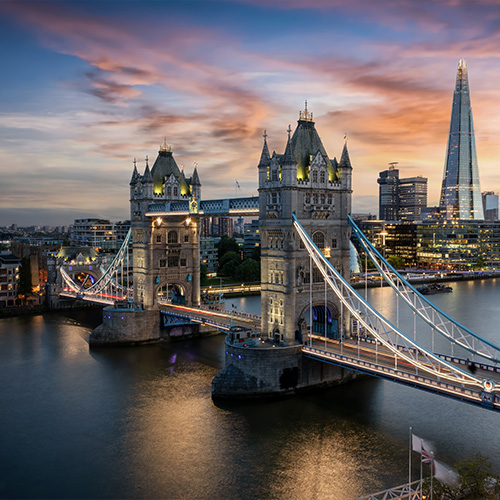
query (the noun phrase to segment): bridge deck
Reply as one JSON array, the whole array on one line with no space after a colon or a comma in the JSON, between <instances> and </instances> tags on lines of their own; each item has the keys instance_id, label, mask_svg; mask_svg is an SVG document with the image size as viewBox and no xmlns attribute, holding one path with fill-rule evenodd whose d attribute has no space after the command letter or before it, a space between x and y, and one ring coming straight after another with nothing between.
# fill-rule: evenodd
<instances>
[{"instance_id":1,"label":"bridge deck","mask_svg":"<svg viewBox=\"0 0 500 500\"><path fill-rule=\"evenodd\" d=\"M424 371L416 369L413 365L400 359L396 363L393 353L381 346L352 340L345 340L341 342L328 339L326 350L324 338L315 337L311 343L303 347L303 352L305 356L368 374L439 394L494 410L500 411L500 399L498 395L482 391L477 386L458 385ZM483 364L476 364L476 375L500 385L500 368ZM464 369L467 361L457 358L445 357L451 363Z\"/></svg>"},{"instance_id":2,"label":"bridge deck","mask_svg":"<svg viewBox=\"0 0 500 500\"><path fill-rule=\"evenodd\" d=\"M261 320L260 316L250 314L236 311L215 310L207 307L197 308L180 305L176 305L165 302L160 302L160 310L173 314L177 316L185 317L193 321L214 326L219 329L228 331L231 326L242 326L256 331L260 331L261 325Z\"/></svg>"}]
</instances>

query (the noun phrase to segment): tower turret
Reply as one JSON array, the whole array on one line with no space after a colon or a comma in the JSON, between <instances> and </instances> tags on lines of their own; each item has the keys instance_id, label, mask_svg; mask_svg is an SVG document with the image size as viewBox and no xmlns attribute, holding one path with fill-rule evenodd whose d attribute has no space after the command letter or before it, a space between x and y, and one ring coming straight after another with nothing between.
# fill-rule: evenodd
<instances>
[{"instance_id":1,"label":"tower turret","mask_svg":"<svg viewBox=\"0 0 500 500\"><path fill-rule=\"evenodd\" d=\"M288 137L286 149L284 154L282 158L282 180L284 185L289 186L296 184L297 174L297 170L296 166L297 164L294 153L293 146L291 140L291 127L290 124L287 131L288 133Z\"/></svg>"},{"instance_id":2,"label":"tower turret","mask_svg":"<svg viewBox=\"0 0 500 500\"><path fill-rule=\"evenodd\" d=\"M149 199L153 199L153 180L150 169L149 168L148 160L148 156L146 156L146 165L144 173L142 177L142 184L144 195L144 197Z\"/></svg>"},{"instance_id":3,"label":"tower turret","mask_svg":"<svg viewBox=\"0 0 500 500\"><path fill-rule=\"evenodd\" d=\"M271 159L267 143L267 133L265 129L263 134L264 142L258 167L259 171L259 187L263 187L265 183L268 178L269 172L269 166L271 162Z\"/></svg>"}]
</instances>

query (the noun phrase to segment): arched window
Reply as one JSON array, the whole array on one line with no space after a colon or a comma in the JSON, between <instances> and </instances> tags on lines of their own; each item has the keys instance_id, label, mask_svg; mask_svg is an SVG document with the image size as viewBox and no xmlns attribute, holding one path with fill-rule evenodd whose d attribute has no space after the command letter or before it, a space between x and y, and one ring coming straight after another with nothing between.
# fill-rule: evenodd
<instances>
[{"instance_id":1,"label":"arched window","mask_svg":"<svg viewBox=\"0 0 500 500\"><path fill-rule=\"evenodd\" d=\"M176 187L174 187L173 192L174 197L177 197L178 195L178 188Z\"/></svg>"},{"instance_id":2,"label":"arched window","mask_svg":"<svg viewBox=\"0 0 500 500\"><path fill-rule=\"evenodd\" d=\"M317 182L318 178L317 175L317 171L313 171L312 176L312 178L313 182Z\"/></svg>"},{"instance_id":3,"label":"arched window","mask_svg":"<svg viewBox=\"0 0 500 500\"><path fill-rule=\"evenodd\" d=\"M325 237L323 232L319 231L318 231L313 234L313 241L316 245L317 247L321 249L325 247Z\"/></svg>"},{"instance_id":4,"label":"arched window","mask_svg":"<svg viewBox=\"0 0 500 500\"><path fill-rule=\"evenodd\" d=\"M320 173L320 182L323 183L325 182L325 173L326 172L322 171Z\"/></svg>"},{"instance_id":5,"label":"arched window","mask_svg":"<svg viewBox=\"0 0 500 500\"><path fill-rule=\"evenodd\" d=\"M178 241L178 236L176 231L173 230L168 232L168 243L171 244L176 244Z\"/></svg>"},{"instance_id":6,"label":"arched window","mask_svg":"<svg viewBox=\"0 0 500 500\"><path fill-rule=\"evenodd\" d=\"M171 186L168 186L167 189L167 196L170 197L172 193L171 188Z\"/></svg>"}]
</instances>

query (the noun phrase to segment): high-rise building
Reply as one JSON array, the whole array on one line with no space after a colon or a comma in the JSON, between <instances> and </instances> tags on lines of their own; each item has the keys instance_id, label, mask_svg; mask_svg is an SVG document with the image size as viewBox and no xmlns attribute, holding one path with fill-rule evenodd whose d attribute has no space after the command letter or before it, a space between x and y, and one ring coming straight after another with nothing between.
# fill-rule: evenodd
<instances>
[{"instance_id":1,"label":"high-rise building","mask_svg":"<svg viewBox=\"0 0 500 500\"><path fill-rule=\"evenodd\" d=\"M410 178L400 179L398 189L399 203L398 220L405 221L416 221L421 220L421 215L422 209L427 207L427 180L429 179L420 176Z\"/></svg>"},{"instance_id":2,"label":"high-rise building","mask_svg":"<svg viewBox=\"0 0 500 500\"><path fill-rule=\"evenodd\" d=\"M396 162L390 163L389 169L379 173L378 184L379 182L379 219L389 221L413 221L420 220L422 209L427 206L427 178L420 176L409 178L399 178L399 170L395 168Z\"/></svg>"},{"instance_id":3,"label":"high-rise building","mask_svg":"<svg viewBox=\"0 0 500 500\"><path fill-rule=\"evenodd\" d=\"M440 202L440 208L441 216L445 219L454 219L465 220L469 219L480 220L484 219L480 187L472 112L471 105L466 61L462 58L459 62L453 99L448 145L445 163Z\"/></svg>"},{"instance_id":4,"label":"high-rise building","mask_svg":"<svg viewBox=\"0 0 500 500\"><path fill-rule=\"evenodd\" d=\"M398 220L399 202L398 192L399 176L399 170L395 168L394 163L390 165L389 169L379 173L379 177L377 181L379 185L379 219L384 220L389 220L393 221Z\"/></svg>"},{"instance_id":5,"label":"high-rise building","mask_svg":"<svg viewBox=\"0 0 500 500\"><path fill-rule=\"evenodd\" d=\"M482 200L485 220L498 220L499 198L499 194L492 191L482 192Z\"/></svg>"}]
</instances>

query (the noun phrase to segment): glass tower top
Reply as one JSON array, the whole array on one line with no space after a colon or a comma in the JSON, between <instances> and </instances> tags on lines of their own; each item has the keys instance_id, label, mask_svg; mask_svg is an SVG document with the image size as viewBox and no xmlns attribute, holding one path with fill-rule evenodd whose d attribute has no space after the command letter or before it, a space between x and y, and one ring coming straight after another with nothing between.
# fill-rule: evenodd
<instances>
[{"instance_id":1,"label":"glass tower top","mask_svg":"<svg viewBox=\"0 0 500 500\"><path fill-rule=\"evenodd\" d=\"M445 163L440 202L440 213L446 219L471 219L484 220L480 187L472 112L470 98L466 61L461 59L458 65L455 90L454 91L448 145Z\"/></svg>"}]
</instances>

